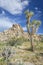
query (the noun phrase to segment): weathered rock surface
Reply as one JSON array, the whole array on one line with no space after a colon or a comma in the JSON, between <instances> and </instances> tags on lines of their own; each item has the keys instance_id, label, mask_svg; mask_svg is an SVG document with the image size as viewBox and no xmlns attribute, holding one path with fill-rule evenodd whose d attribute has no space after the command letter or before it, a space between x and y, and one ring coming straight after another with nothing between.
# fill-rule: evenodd
<instances>
[{"instance_id":1,"label":"weathered rock surface","mask_svg":"<svg viewBox=\"0 0 43 65\"><path fill-rule=\"evenodd\" d=\"M28 37L28 34L23 31L22 27L18 24L13 24L12 27L7 30L6 30L2 32L0 32L0 42L4 42L9 40L10 39L14 37L26 37L24 38Z\"/></svg>"}]
</instances>

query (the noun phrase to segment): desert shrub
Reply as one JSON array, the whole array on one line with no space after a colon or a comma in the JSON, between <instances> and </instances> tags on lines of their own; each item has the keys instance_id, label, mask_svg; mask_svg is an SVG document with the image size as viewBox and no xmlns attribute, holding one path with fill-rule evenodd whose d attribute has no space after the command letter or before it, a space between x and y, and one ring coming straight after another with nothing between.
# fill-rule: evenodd
<instances>
[{"instance_id":1,"label":"desert shrub","mask_svg":"<svg viewBox=\"0 0 43 65\"><path fill-rule=\"evenodd\" d=\"M7 45L14 46L15 42L15 40L9 40L7 43Z\"/></svg>"},{"instance_id":2,"label":"desert shrub","mask_svg":"<svg viewBox=\"0 0 43 65\"><path fill-rule=\"evenodd\" d=\"M0 46L5 46L6 44L7 43L0 42Z\"/></svg>"},{"instance_id":3,"label":"desert shrub","mask_svg":"<svg viewBox=\"0 0 43 65\"><path fill-rule=\"evenodd\" d=\"M9 62L9 59L11 54L11 49L9 47L5 47L2 52L2 57L4 58L1 60L2 65L8 65ZM4 63L4 64L3 63ZM6 64L5 64L6 63Z\"/></svg>"},{"instance_id":4,"label":"desert shrub","mask_svg":"<svg viewBox=\"0 0 43 65\"><path fill-rule=\"evenodd\" d=\"M41 51L39 50L43 50L43 42L41 42L37 45L36 43L35 49Z\"/></svg>"},{"instance_id":5,"label":"desert shrub","mask_svg":"<svg viewBox=\"0 0 43 65\"><path fill-rule=\"evenodd\" d=\"M43 44L43 35L40 35L40 42L42 42Z\"/></svg>"},{"instance_id":6,"label":"desert shrub","mask_svg":"<svg viewBox=\"0 0 43 65\"><path fill-rule=\"evenodd\" d=\"M39 41L42 42L43 42L43 38Z\"/></svg>"},{"instance_id":7,"label":"desert shrub","mask_svg":"<svg viewBox=\"0 0 43 65\"><path fill-rule=\"evenodd\" d=\"M0 65L7 65L5 61L4 62L4 58L1 58L0 61Z\"/></svg>"},{"instance_id":8,"label":"desert shrub","mask_svg":"<svg viewBox=\"0 0 43 65\"><path fill-rule=\"evenodd\" d=\"M14 46L20 45L24 42L28 41L29 40L22 37L18 38L14 38L10 39L7 43L7 45L13 46L16 45Z\"/></svg>"},{"instance_id":9,"label":"desert shrub","mask_svg":"<svg viewBox=\"0 0 43 65\"><path fill-rule=\"evenodd\" d=\"M24 39L22 38L17 38L15 42L15 45L21 45L24 41Z\"/></svg>"},{"instance_id":10,"label":"desert shrub","mask_svg":"<svg viewBox=\"0 0 43 65\"><path fill-rule=\"evenodd\" d=\"M11 38L13 39L9 39L6 44L8 46L14 46L16 40L14 39L16 38Z\"/></svg>"}]
</instances>

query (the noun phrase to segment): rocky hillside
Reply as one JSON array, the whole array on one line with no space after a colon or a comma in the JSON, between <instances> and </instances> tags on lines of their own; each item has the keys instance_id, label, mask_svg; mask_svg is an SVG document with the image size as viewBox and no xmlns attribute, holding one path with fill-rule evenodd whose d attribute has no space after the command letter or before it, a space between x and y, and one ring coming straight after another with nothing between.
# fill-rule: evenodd
<instances>
[{"instance_id":1,"label":"rocky hillside","mask_svg":"<svg viewBox=\"0 0 43 65\"><path fill-rule=\"evenodd\" d=\"M0 32L0 42L4 42L9 40L10 38L17 37L23 37L28 38L28 34L23 31L22 27L18 24L13 24L12 27L7 30L6 30L2 32Z\"/></svg>"}]
</instances>

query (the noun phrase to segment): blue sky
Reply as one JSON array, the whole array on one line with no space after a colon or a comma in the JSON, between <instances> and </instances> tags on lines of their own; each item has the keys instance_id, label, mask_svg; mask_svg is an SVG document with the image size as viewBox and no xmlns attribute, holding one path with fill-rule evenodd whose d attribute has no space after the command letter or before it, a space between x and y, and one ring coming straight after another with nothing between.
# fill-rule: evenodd
<instances>
[{"instance_id":1,"label":"blue sky","mask_svg":"<svg viewBox=\"0 0 43 65\"><path fill-rule=\"evenodd\" d=\"M5 30L11 27L13 23L14 24L20 24L24 30L25 32L26 30L26 18L24 12L25 10L29 10L34 12L34 15L31 19L31 21L35 19L37 20L41 20L41 25L38 31L38 33L43 34L43 0L0 0L0 32Z\"/></svg>"}]
</instances>

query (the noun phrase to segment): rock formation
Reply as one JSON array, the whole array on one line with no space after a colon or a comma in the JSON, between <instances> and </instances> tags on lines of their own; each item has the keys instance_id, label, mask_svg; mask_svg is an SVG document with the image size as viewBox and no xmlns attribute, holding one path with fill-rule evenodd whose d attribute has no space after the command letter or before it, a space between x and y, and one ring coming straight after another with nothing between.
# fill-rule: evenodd
<instances>
[{"instance_id":1,"label":"rock formation","mask_svg":"<svg viewBox=\"0 0 43 65\"><path fill-rule=\"evenodd\" d=\"M24 32L22 28L19 24L13 24L12 27L7 30L6 30L2 32L0 32L0 42L7 41L11 38L16 37L26 37L24 38L28 37L27 33Z\"/></svg>"}]
</instances>

